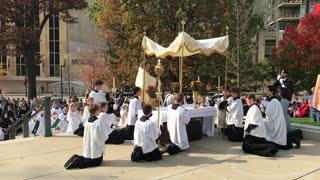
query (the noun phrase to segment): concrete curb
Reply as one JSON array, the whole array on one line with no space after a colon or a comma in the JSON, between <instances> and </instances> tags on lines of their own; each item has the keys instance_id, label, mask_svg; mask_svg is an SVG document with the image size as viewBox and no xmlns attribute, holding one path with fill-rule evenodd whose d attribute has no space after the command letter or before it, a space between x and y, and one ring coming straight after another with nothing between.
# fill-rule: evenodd
<instances>
[{"instance_id":1,"label":"concrete curb","mask_svg":"<svg viewBox=\"0 0 320 180\"><path fill-rule=\"evenodd\" d=\"M318 141L320 141L320 127L318 126L305 125L303 124L291 123L291 127L294 129L301 129L303 132L304 138L307 139Z\"/></svg>"}]
</instances>

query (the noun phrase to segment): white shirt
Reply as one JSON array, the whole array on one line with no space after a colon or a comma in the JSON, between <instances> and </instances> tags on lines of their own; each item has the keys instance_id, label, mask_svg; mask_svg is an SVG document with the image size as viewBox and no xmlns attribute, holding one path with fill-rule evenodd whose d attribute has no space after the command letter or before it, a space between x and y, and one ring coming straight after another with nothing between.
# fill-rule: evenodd
<instances>
[{"instance_id":1,"label":"white shirt","mask_svg":"<svg viewBox=\"0 0 320 180\"><path fill-rule=\"evenodd\" d=\"M60 127L61 132L66 132L67 131L68 123L67 119L67 115L64 115L62 112L62 115L61 113L59 117L60 121L60 122L58 126Z\"/></svg>"},{"instance_id":2,"label":"white shirt","mask_svg":"<svg viewBox=\"0 0 320 180\"><path fill-rule=\"evenodd\" d=\"M61 108L52 108L51 111L52 113L53 111L57 113L58 116L63 113L63 112Z\"/></svg>"},{"instance_id":3,"label":"white shirt","mask_svg":"<svg viewBox=\"0 0 320 180\"><path fill-rule=\"evenodd\" d=\"M89 94L89 97L92 97L94 100L94 104L97 104L98 105L102 102L106 102L106 99L105 94L102 90L96 91L95 90L93 91Z\"/></svg>"},{"instance_id":4,"label":"white shirt","mask_svg":"<svg viewBox=\"0 0 320 180\"><path fill-rule=\"evenodd\" d=\"M104 123L98 119L93 122L87 122L84 126L83 148L83 156L86 158L92 158L90 159L98 158L102 156L105 150L105 142L108 138L106 131L106 129Z\"/></svg>"},{"instance_id":5,"label":"white shirt","mask_svg":"<svg viewBox=\"0 0 320 180\"><path fill-rule=\"evenodd\" d=\"M231 102L227 108L227 125L235 125L237 127L243 127L243 123L242 125L241 120L243 120L244 113L243 112L243 106L242 101L238 98L236 99L231 101Z\"/></svg>"},{"instance_id":6,"label":"white shirt","mask_svg":"<svg viewBox=\"0 0 320 180\"><path fill-rule=\"evenodd\" d=\"M68 133L72 133L77 129L79 128L80 123L81 119L78 113L77 112L73 112L69 111L67 115L68 127L66 132Z\"/></svg>"},{"instance_id":7,"label":"white shirt","mask_svg":"<svg viewBox=\"0 0 320 180\"><path fill-rule=\"evenodd\" d=\"M266 119L264 119L264 122L266 127L267 137L266 139L275 143L279 145L281 145L285 146L287 143L287 133L286 122L281 104L280 103L276 98L273 98L268 104L267 108L266 109Z\"/></svg>"},{"instance_id":8,"label":"white shirt","mask_svg":"<svg viewBox=\"0 0 320 180\"><path fill-rule=\"evenodd\" d=\"M178 146L181 150L184 150L189 148L188 136L187 135L186 126L190 121L191 120L188 115L187 111L184 107L180 106L175 110L173 109L171 104L168 108L167 117L167 125L170 136L170 138L171 142Z\"/></svg>"},{"instance_id":9,"label":"white shirt","mask_svg":"<svg viewBox=\"0 0 320 180\"><path fill-rule=\"evenodd\" d=\"M138 112L138 110L142 108L141 105L141 101L136 97L135 97L130 101L129 105L128 114L128 125L135 125L136 122L138 117L137 118Z\"/></svg>"},{"instance_id":10,"label":"white shirt","mask_svg":"<svg viewBox=\"0 0 320 180\"><path fill-rule=\"evenodd\" d=\"M155 140L157 139L159 135L159 131L153 121L149 120L147 120L144 122L140 120L138 120L135 125L134 136L134 145L141 147L144 154L151 152L158 147Z\"/></svg>"},{"instance_id":11,"label":"white shirt","mask_svg":"<svg viewBox=\"0 0 320 180\"><path fill-rule=\"evenodd\" d=\"M245 131L248 127L250 125L248 124L257 125L257 127L251 130L250 135L261 138L266 138L267 136L265 126L264 124L262 115L260 109L257 105L252 105L249 109L247 113L247 114L244 127Z\"/></svg>"},{"instance_id":12,"label":"white shirt","mask_svg":"<svg viewBox=\"0 0 320 180\"><path fill-rule=\"evenodd\" d=\"M101 112L98 117L99 120L102 121L102 122L105 126L107 135L110 135L108 134L112 133L113 129L111 127L114 121L115 117L116 116L112 113L113 114L108 114L104 112Z\"/></svg>"}]
</instances>

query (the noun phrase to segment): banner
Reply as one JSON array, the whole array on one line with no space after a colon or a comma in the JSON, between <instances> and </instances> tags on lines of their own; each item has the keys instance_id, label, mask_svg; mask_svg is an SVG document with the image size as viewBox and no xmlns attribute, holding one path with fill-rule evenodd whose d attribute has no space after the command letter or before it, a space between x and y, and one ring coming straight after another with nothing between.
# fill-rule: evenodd
<instances>
[{"instance_id":1,"label":"banner","mask_svg":"<svg viewBox=\"0 0 320 180\"><path fill-rule=\"evenodd\" d=\"M320 76L319 74L316 82L316 85L313 98L312 106L316 108L316 109L320 111Z\"/></svg>"}]
</instances>

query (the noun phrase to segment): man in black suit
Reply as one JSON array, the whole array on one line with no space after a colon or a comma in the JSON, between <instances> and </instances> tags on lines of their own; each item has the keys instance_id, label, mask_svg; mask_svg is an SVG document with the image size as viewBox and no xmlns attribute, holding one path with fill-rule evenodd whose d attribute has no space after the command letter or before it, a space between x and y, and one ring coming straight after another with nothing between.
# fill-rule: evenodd
<instances>
[{"instance_id":1,"label":"man in black suit","mask_svg":"<svg viewBox=\"0 0 320 180\"><path fill-rule=\"evenodd\" d=\"M274 89L275 87L276 92L278 92L281 87L283 87L288 88L291 94L290 97L289 101L291 101L293 92L294 92L293 89L293 81L287 78L288 74L288 72L284 70L282 70L280 74L280 78L277 79L279 80L276 80L274 84ZM277 96L278 93L277 93L276 93Z\"/></svg>"}]
</instances>

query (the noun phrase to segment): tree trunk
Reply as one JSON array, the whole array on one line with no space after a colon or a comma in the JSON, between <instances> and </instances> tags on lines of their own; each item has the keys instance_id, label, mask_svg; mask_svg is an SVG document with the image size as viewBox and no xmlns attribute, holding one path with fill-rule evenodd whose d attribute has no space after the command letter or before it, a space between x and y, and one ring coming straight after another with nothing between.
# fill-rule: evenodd
<instances>
[{"instance_id":1,"label":"tree trunk","mask_svg":"<svg viewBox=\"0 0 320 180\"><path fill-rule=\"evenodd\" d=\"M24 49L26 61L26 72L27 84L28 94L28 98L32 98L36 97L37 93L36 92L36 78L35 53L34 42L32 41L30 41L25 44Z\"/></svg>"},{"instance_id":2,"label":"tree trunk","mask_svg":"<svg viewBox=\"0 0 320 180\"><path fill-rule=\"evenodd\" d=\"M237 1L237 5L236 9L237 13L237 25L236 29L237 35L236 34L237 41L236 39L237 52L236 56L237 62L237 69L236 67L237 73L236 71L237 77L237 86L240 87L240 81L239 83L240 79L240 22L239 17L240 19L239 15L240 17L239 10L239 1Z\"/></svg>"}]
</instances>

